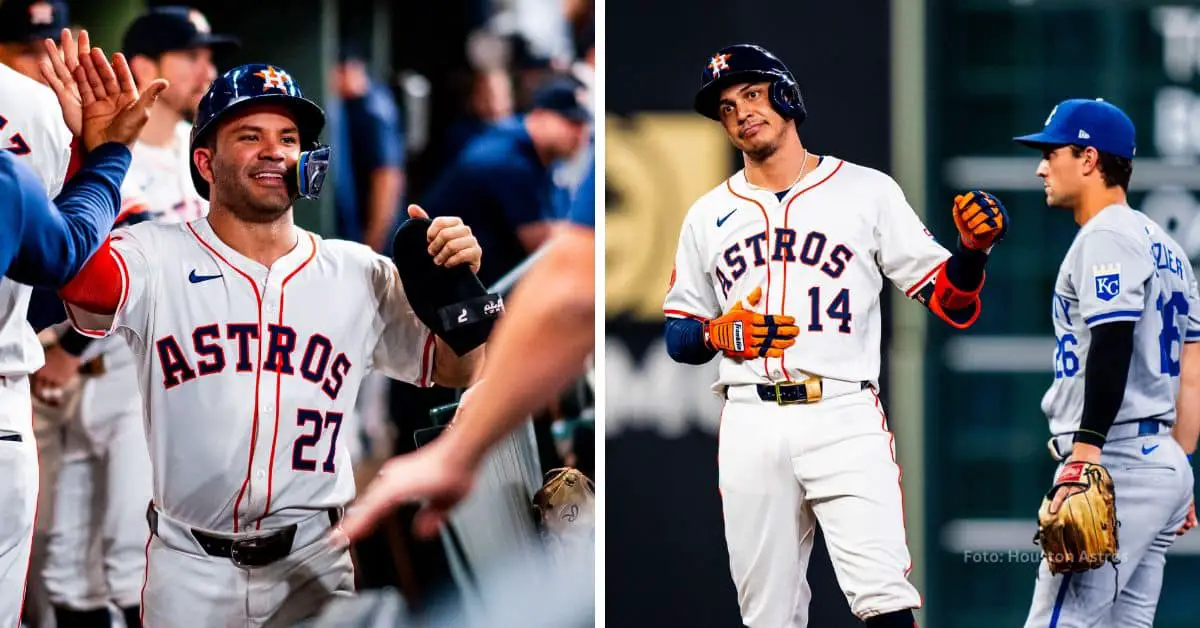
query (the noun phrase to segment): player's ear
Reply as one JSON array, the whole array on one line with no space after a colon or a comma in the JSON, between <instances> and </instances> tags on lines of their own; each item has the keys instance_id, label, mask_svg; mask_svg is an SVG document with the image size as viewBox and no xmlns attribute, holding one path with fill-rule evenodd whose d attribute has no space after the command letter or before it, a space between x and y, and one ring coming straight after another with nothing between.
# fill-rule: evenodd
<instances>
[{"instance_id":1,"label":"player's ear","mask_svg":"<svg viewBox=\"0 0 1200 628\"><path fill-rule=\"evenodd\" d=\"M193 161L202 178L211 185L214 183L212 168L213 149L206 147L197 147L193 153Z\"/></svg>"},{"instance_id":2,"label":"player's ear","mask_svg":"<svg viewBox=\"0 0 1200 628\"><path fill-rule=\"evenodd\" d=\"M1089 146L1085 147L1081 155L1084 174L1089 174L1098 168L1099 158L1098 151L1093 147Z\"/></svg>"},{"instance_id":3,"label":"player's ear","mask_svg":"<svg viewBox=\"0 0 1200 628\"><path fill-rule=\"evenodd\" d=\"M129 60L130 69L136 84L140 88L145 86L155 79L159 77L159 70L155 61L143 55L134 55Z\"/></svg>"}]
</instances>

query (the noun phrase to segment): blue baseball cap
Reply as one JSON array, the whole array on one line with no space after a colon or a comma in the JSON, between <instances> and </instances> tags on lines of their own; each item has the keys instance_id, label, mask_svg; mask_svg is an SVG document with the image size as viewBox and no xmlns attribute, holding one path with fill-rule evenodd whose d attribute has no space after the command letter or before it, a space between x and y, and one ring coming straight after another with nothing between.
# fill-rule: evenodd
<instances>
[{"instance_id":1,"label":"blue baseball cap","mask_svg":"<svg viewBox=\"0 0 1200 628\"><path fill-rule=\"evenodd\" d=\"M1067 145L1090 146L1098 151L1129 159L1134 157L1136 150L1136 137L1135 128L1130 118L1119 108L1101 99L1071 99L1060 102L1051 112L1041 132L1017 137L1013 141L1035 148L1056 147Z\"/></svg>"},{"instance_id":2,"label":"blue baseball cap","mask_svg":"<svg viewBox=\"0 0 1200 628\"><path fill-rule=\"evenodd\" d=\"M583 101L583 85L576 78L569 76L563 76L550 79L538 87L533 96L532 108L551 110L574 122L589 122L592 116Z\"/></svg>"},{"instance_id":3,"label":"blue baseball cap","mask_svg":"<svg viewBox=\"0 0 1200 628\"><path fill-rule=\"evenodd\" d=\"M2 0L0 4L0 42L8 43L39 42L47 37L58 41L62 29L69 26L69 13L67 5L63 1L29 0Z\"/></svg>"}]
</instances>

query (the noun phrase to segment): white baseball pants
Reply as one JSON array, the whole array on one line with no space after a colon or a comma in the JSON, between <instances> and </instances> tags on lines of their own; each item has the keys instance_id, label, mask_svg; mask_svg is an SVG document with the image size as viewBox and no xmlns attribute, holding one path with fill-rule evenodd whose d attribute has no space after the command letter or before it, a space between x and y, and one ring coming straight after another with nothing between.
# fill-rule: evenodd
<instances>
[{"instance_id":1,"label":"white baseball pants","mask_svg":"<svg viewBox=\"0 0 1200 628\"><path fill-rule=\"evenodd\" d=\"M32 426L32 408L28 376L0 377L0 435L0 627L19 626L33 537L39 484L39 468Z\"/></svg>"},{"instance_id":2,"label":"white baseball pants","mask_svg":"<svg viewBox=\"0 0 1200 628\"><path fill-rule=\"evenodd\" d=\"M749 628L805 628L811 594L806 575L817 521L821 524L837 579L854 614L861 619L884 613L921 607L920 595L906 578L911 562L906 543L899 470L883 410L873 390L860 390L809 404L785 405L762 401L753 386L730 387L719 430L719 480L731 569L743 620Z\"/></svg>"}]
</instances>

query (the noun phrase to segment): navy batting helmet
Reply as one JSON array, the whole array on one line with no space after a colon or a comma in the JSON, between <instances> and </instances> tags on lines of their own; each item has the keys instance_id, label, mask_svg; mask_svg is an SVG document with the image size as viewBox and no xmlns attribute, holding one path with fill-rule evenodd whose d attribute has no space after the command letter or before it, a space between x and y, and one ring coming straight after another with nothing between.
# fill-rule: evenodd
<instances>
[{"instance_id":1,"label":"navy batting helmet","mask_svg":"<svg viewBox=\"0 0 1200 628\"><path fill-rule=\"evenodd\" d=\"M300 136L302 153L296 167L296 183L299 195L305 198L317 198L328 166L330 148L319 144L318 137L325 124L325 114L320 107L305 97L288 72L277 66L265 64L246 64L227 71L215 81L200 102L191 135L190 148L192 153L216 132L219 122L252 104L276 102L292 111ZM207 200L209 196L209 184L200 175L193 158L191 162L191 175L198 193Z\"/></svg>"},{"instance_id":2,"label":"navy batting helmet","mask_svg":"<svg viewBox=\"0 0 1200 628\"><path fill-rule=\"evenodd\" d=\"M701 88L695 97L694 107L697 112L714 120L719 120L719 99L721 91L731 85L743 83L765 81L770 82L769 98L774 107L783 117L795 120L797 125L801 124L807 115L799 87L791 72L781 60L760 46L748 44L737 44L722 49L710 58L703 72Z\"/></svg>"}]
</instances>

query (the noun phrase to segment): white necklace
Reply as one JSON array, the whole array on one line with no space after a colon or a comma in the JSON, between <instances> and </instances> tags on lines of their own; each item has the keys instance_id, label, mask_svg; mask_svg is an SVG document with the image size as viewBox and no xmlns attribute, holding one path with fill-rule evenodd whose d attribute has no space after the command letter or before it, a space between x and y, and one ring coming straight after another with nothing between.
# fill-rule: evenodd
<instances>
[{"instance_id":1,"label":"white necklace","mask_svg":"<svg viewBox=\"0 0 1200 628\"><path fill-rule=\"evenodd\" d=\"M785 190L790 190L798 182L803 178L806 173L809 156L809 151L805 148L804 157L802 163L802 167L796 178L783 189ZM749 187L756 190L769 191L767 189L749 182L747 177L746 182Z\"/></svg>"}]
</instances>

